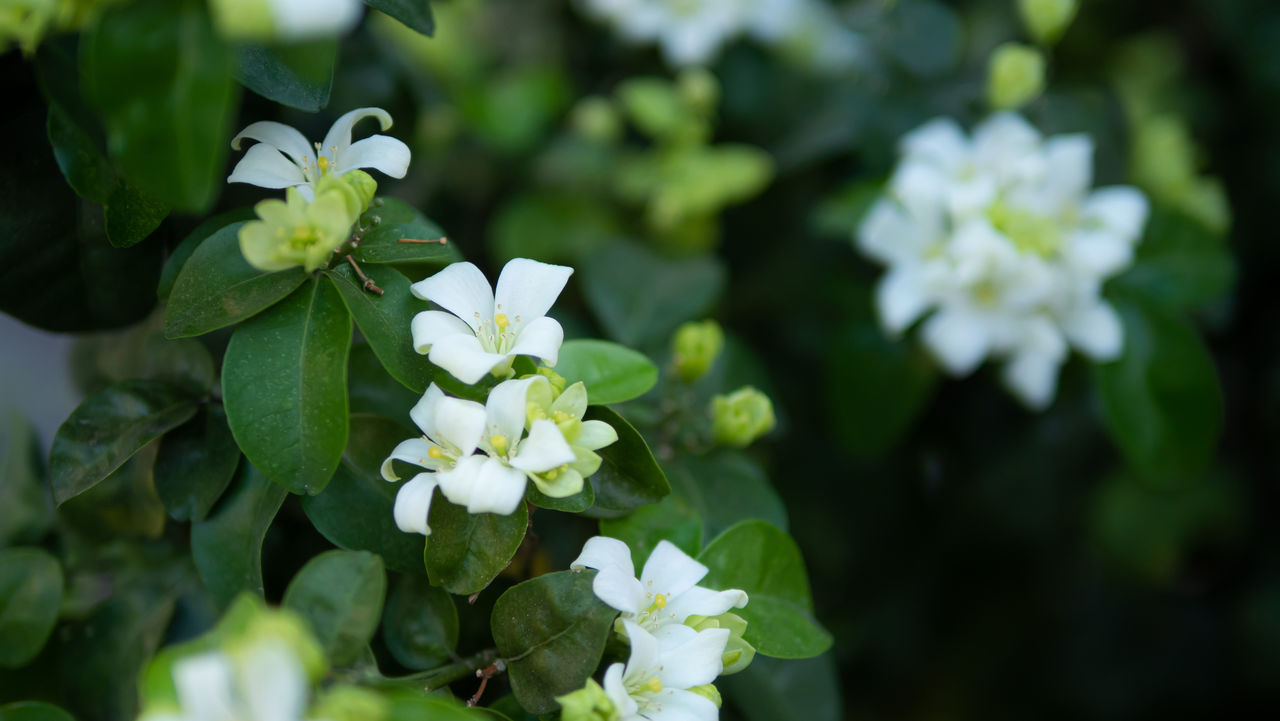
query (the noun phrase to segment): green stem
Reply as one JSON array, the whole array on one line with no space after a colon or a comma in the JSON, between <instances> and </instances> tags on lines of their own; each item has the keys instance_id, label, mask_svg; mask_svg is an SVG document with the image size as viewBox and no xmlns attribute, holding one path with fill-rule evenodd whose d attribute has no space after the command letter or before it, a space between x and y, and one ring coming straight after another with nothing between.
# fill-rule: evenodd
<instances>
[{"instance_id":1,"label":"green stem","mask_svg":"<svg viewBox=\"0 0 1280 721\"><path fill-rule=\"evenodd\" d=\"M409 675L391 678L381 678L373 683L379 686L411 686L422 687L429 691L441 688L460 679L475 675L476 671L492 664L498 657L497 649L487 649L449 665Z\"/></svg>"}]
</instances>

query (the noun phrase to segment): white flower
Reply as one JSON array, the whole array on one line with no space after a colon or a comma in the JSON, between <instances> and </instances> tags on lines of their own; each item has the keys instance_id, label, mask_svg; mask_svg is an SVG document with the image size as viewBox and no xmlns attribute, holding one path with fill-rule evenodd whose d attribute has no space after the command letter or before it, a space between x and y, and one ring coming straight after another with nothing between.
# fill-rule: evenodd
<instances>
[{"instance_id":1,"label":"white flower","mask_svg":"<svg viewBox=\"0 0 1280 721\"><path fill-rule=\"evenodd\" d=\"M886 196L875 204L858 230L858 245L864 253L889 267L875 292L881 322L891 334L899 334L923 317L922 341L950 374L965 375L991 356L1006 360L1003 381L1028 407L1044 408L1055 395L1059 368L1072 346L1099 362L1116 358L1123 348L1123 331L1116 312L1099 294L1104 281L1130 265L1148 213L1146 198L1130 186L1091 190L1093 142L1085 135L1064 135L1045 139L1019 115L1001 112L980 125L970 138L950 119L935 120L902 138L902 160L891 178Z\"/></svg>"},{"instance_id":2,"label":"white flower","mask_svg":"<svg viewBox=\"0 0 1280 721\"><path fill-rule=\"evenodd\" d=\"M686 626L676 625L663 627L653 634L631 621L624 621L631 648L627 664L615 663L605 671L603 689L619 715L618 721L713 721L718 718L718 709L711 700L687 689L712 683L722 670L721 657L729 637L728 629L710 629L699 632Z\"/></svg>"},{"instance_id":3,"label":"white flower","mask_svg":"<svg viewBox=\"0 0 1280 721\"><path fill-rule=\"evenodd\" d=\"M505 515L512 513L523 500L528 479L574 461L575 453L551 420L535 420L525 436L526 397L534 377L502 382L491 391L485 405L447 396L433 383L410 414L424 435L401 442L383 464L381 471L387 481L397 481L391 461L398 460L426 468L398 490L393 514L400 530L429 535L428 517L433 493L437 485L448 501L466 507L470 513L490 512Z\"/></svg>"},{"instance_id":4,"label":"white flower","mask_svg":"<svg viewBox=\"0 0 1280 721\"><path fill-rule=\"evenodd\" d=\"M705 64L714 58L724 43L741 31L744 18L742 0L585 0L587 12L612 25L627 40L638 43L655 42L660 45L668 62L676 66Z\"/></svg>"},{"instance_id":5,"label":"white flower","mask_svg":"<svg viewBox=\"0 0 1280 721\"><path fill-rule=\"evenodd\" d=\"M358 23L363 13L363 3L359 0L211 0L210 9L217 28L227 38L263 41L278 40L292 42L321 37L332 37L348 31Z\"/></svg>"},{"instance_id":6,"label":"white flower","mask_svg":"<svg viewBox=\"0 0 1280 721\"><path fill-rule=\"evenodd\" d=\"M141 721L300 721L304 715L309 687L304 667L285 641L274 639L260 640L234 654L218 651L208 652L174 661L172 674L179 708L152 709L141 716Z\"/></svg>"},{"instance_id":7,"label":"white flower","mask_svg":"<svg viewBox=\"0 0 1280 721\"><path fill-rule=\"evenodd\" d=\"M687 555L669 541L660 541L645 564L640 578L636 579L628 545L619 540L604 536L596 536L587 541L580 556L570 565L572 569L592 568L599 571L593 581L593 591L605 603L621 612L621 619L655 632L669 625L680 625L691 615L714 617L725 613L731 608L742 608L748 603L747 593L736 589L716 591L695 585L708 573L708 568Z\"/></svg>"},{"instance_id":8,"label":"white flower","mask_svg":"<svg viewBox=\"0 0 1280 721\"><path fill-rule=\"evenodd\" d=\"M415 350L428 355L430 361L465 383L474 384L491 372L500 375L506 373L517 354L537 357L554 367L563 338L563 330L559 323L545 316L573 272L571 268L518 258L507 263L500 275L495 296L487 280L476 266L467 262L455 263L410 287L415 296L435 303L449 312L431 310L420 312L413 319L411 328Z\"/></svg>"},{"instance_id":9,"label":"white flower","mask_svg":"<svg viewBox=\"0 0 1280 721\"><path fill-rule=\"evenodd\" d=\"M404 178L410 161L410 149L402 141L388 136L376 135L351 143L352 126L365 117L376 117L382 130L390 128L393 121L387 112L378 108L360 108L344 114L332 125L323 142L312 146L300 132L290 126L270 121L254 122L236 135L231 144L238 151L244 139L259 141L250 147L228 178L228 182L240 182L273 189L297 187L309 201L313 199L316 187L324 174L341 175L351 170L363 168L375 169L395 178Z\"/></svg>"}]
</instances>

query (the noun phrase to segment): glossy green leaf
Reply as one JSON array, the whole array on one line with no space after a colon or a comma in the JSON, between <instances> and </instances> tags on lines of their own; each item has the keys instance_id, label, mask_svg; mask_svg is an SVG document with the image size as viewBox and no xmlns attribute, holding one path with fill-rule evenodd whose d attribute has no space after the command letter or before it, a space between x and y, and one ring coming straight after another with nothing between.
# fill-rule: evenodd
<instances>
[{"instance_id":1,"label":"glossy green leaf","mask_svg":"<svg viewBox=\"0 0 1280 721\"><path fill-rule=\"evenodd\" d=\"M1236 274L1235 261L1224 239L1206 228L1199 222L1178 212L1157 207L1153 213L1143 240L1137 247L1134 265L1127 272L1113 280L1114 284L1149 301L1172 310L1195 310L1220 299L1232 288Z\"/></svg>"},{"instance_id":2,"label":"glossy green leaf","mask_svg":"<svg viewBox=\"0 0 1280 721\"><path fill-rule=\"evenodd\" d=\"M361 264L412 263L427 263L441 266L462 260L455 243L402 243L399 239L435 240L444 237L443 231L431 221L406 223L388 222L384 220L362 238L354 254Z\"/></svg>"},{"instance_id":3,"label":"glossy green leaf","mask_svg":"<svg viewBox=\"0 0 1280 721\"><path fill-rule=\"evenodd\" d=\"M644 355L619 344L596 339L578 339L564 342L561 348L555 370L566 379L566 386L581 380L588 390L589 403L604 404L618 403L641 396L656 384L658 376L657 366Z\"/></svg>"},{"instance_id":4,"label":"glossy green leaf","mask_svg":"<svg viewBox=\"0 0 1280 721\"><path fill-rule=\"evenodd\" d=\"M558 498L553 498L540 492L532 482L526 489L526 500L538 507L553 510L570 513L580 513L593 506L595 498L594 489L590 483L584 483L582 490L570 496Z\"/></svg>"},{"instance_id":5,"label":"glossy green leaf","mask_svg":"<svg viewBox=\"0 0 1280 721\"><path fill-rule=\"evenodd\" d=\"M409 669L425 670L447 663L455 654L459 633L458 614L451 595L441 589L431 586L425 576L401 576L393 586L388 598L382 624L382 635L388 649L397 662Z\"/></svg>"},{"instance_id":6,"label":"glossy green leaf","mask_svg":"<svg viewBox=\"0 0 1280 721\"><path fill-rule=\"evenodd\" d=\"M109 387L85 400L59 429L53 440L50 463L51 482L55 501L60 504L96 485L146 445L161 435L187 421L195 413L196 405L188 396L161 382L130 379Z\"/></svg>"},{"instance_id":7,"label":"glossy green leaf","mask_svg":"<svg viewBox=\"0 0 1280 721\"><path fill-rule=\"evenodd\" d=\"M633 559L646 559L661 540L667 540L691 556L696 556L701 549L703 537L703 520L693 508L692 504L676 491L656 503L642 507L625 517L600 520L600 533L624 541L631 550Z\"/></svg>"},{"instance_id":8,"label":"glossy green leaf","mask_svg":"<svg viewBox=\"0 0 1280 721\"><path fill-rule=\"evenodd\" d=\"M239 94L231 76L233 55L212 29L205 5L194 0L143 0L109 7L84 36L81 65L87 96L101 113L107 131L109 152L119 163L127 181L176 209L205 211L220 191Z\"/></svg>"},{"instance_id":9,"label":"glossy green leaf","mask_svg":"<svg viewBox=\"0 0 1280 721\"><path fill-rule=\"evenodd\" d=\"M763 521L745 521L730 528L711 542L697 558L711 570L699 585L718 590L736 588L746 591L750 599L746 607L733 611L749 622L744 638L761 654L778 658L805 658L818 655L830 647L833 638L812 618L812 604L808 579L800 552L794 540L783 531Z\"/></svg>"},{"instance_id":10,"label":"glossy green leaf","mask_svg":"<svg viewBox=\"0 0 1280 721\"><path fill-rule=\"evenodd\" d=\"M0 706L0 721L75 721L74 717L60 707L48 703L27 701L12 703Z\"/></svg>"},{"instance_id":11,"label":"glossy green leaf","mask_svg":"<svg viewBox=\"0 0 1280 721\"><path fill-rule=\"evenodd\" d=\"M719 678L716 683L730 706L738 711L748 721L789 721L800 718L810 721L839 721L844 718L839 681L835 661L831 652L809 659L775 659L758 655L746 669L739 673Z\"/></svg>"},{"instance_id":12,"label":"glossy green leaf","mask_svg":"<svg viewBox=\"0 0 1280 721\"><path fill-rule=\"evenodd\" d=\"M243 590L263 595L261 553L263 538L288 494L284 489L273 483L249 463L241 463L234 486L208 518L192 525L191 534L191 553L201 580L220 607L224 608Z\"/></svg>"},{"instance_id":13,"label":"glossy green leaf","mask_svg":"<svg viewBox=\"0 0 1280 721\"><path fill-rule=\"evenodd\" d=\"M620 234L620 223L609 206L598 202L589 196L566 192L556 193L533 192L518 195L503 205L493 221L488 248L493 258L504 262L519 256L546 262L577 265L580 260Z\"/></svg>"},{"instance_id":14,"label":"glossy green leaf","mask_svg":"<svg viewBox=\"0 0 1280 721\"><path fill-rule=\"evenodd\" d=\"M12 668L22 666L32 660L44 646L56 622L63 592L63 574L58 561L46 551L35 548L0 549L0 667Z\"/></svg>"},{"instance_id":15,"label":"glossy green leaf","mask_svg":"<svg viewBox=\"0 0 1280 721\"><path fill-rule=\"evenodd\" d=\"M333 550L323 553L310 560L291 581L284 595L283 605L297 612L310 623L312 630L335 666L344 666L355 660L368 644L377 629L386 593L386 576L381 559L375 554L356 551Z\"/></svg>"},{"instance_id":16,"label":"glossy green leaf","mask_svg":"<svg viewBox=\"0 0 1280 721\"><path fill-rule=\"evenodd\" d=\"M154 469L155 490L173 520L197 522L203 520L231 483L240 459L240 452L227 424L225 411L218 405L205 406L192 420L165 435L161 441Z\"/></svg>"},{"instance_id":17,"label":"glossy green leaf","mask_svg":"<svg viewBox=\"0 0 1280 721\"><path fill-rule=\"evenodd\" d=\"M511 561L524 538L528 524L528 510L522 502L512 514L506 516L489 513L471 514L464 507L450 503L437 491L429 512L428 522L432 532L428 538L425 553L425 563L431 583L458 595L469 595L481 592Z\"/></svg>"},{"instance_id":18,"label":"glossy green leaf","mask_svg":"<svg viewBox=\"0 0 1280 721\"><path fill-rule=\"evenodd\" d=\"M365 0L366 5L381 11L398 20L409 28L430 37L434 33L435 25L428 0Z\"/></svg>"},{"instance_id":19,"label":"glossy green leaf","mask_svg":"<svg viewBox=\"0 0 1280 721\"><path fill-rule=\"evenodd\" d=\"M525 709L533 713L546 713L559 708L553 697L580 689L599 664L616 612L597 598L590 587L595 573L562 571L543 575L510 588L495 602L490 624L498 650L507 660L507 669L513 693Z\"/></svg>"},{"instance_id":20,"label":"glossy green leaf","mask_svg":"<svg viewBox=\"0 0 1280 721\"><path fill-rule=\"evenodd\" d=\"M73 114L56 101L51 101L48 108L47 129L48 138L57 164L68 184L82 197L104 205L117 186L115 172L104 152L96 141Z\"/></svg>"},{"instance_id":21,"label":"glossy green leaf","mask_svg":"<svg viewBox=\"0 0 1280 721\"><path fill-rule=\"evenodd\" d=\"M351 412L379 415L389 418L402 420L407 430L412 430L408 412L416 404L420 397L395 380L389 375L368 344L363 341L353 344L349 361L349 395Z\"/></svg>"},{"instance_id":22,"label":"glossy green leaf","mask_svg":"<svg viewBox=\"0 0 1280 721\"><path fill-rule=\"evenodd\" d=\"M645 347L663 343L681 322L703 316L719 297L725 283L725 270L719 262L709 257L670 259L662 257L639 245L618 241L587 257L581 268L582 288L588 302L606 334L624 345Z\"/></svg>"},{"instance_id":23,"label":"glossy green leaf","mask_svg":"<svg viewBox=\"0 0 1280 721\"><path fill-rule=\"evenodd\" d=\"M317 278L284 301L240 326L231 338L224 359L222 389L229 425L243 453L267 476L292 492L313 495L321 491L334 473L347 442L348 420L346 369L352 334L351 318L332 285Z\"/></svg>"},{"instance_id":24,"label":"glossy green leaf","mask_svg":"<svg viewBox=\"0 0 1280 721\"><path fill-rule=\"evenodd\" d=\"M237 235L242 223L233 223L222 228L200 243L178 274L169 297L165 315L165 334L171 338L195 336L239 322L260 312L283 299L306 281L308 276L300 267L271 273L264 272L250 266L241 254Z\"/></svg>"},{"instance_id":25,"label":"glossy green leaf","mask_svg":"<svg viewBox=\"0 0 1280 721\"><path fill-rule=\"evenodd\" d=\"M673 493L687 500L692 510L704 522L704 538L711 539L739 521L754 519L763 520L784 530L788 528L786 509L761 467L746 455L734 450L720 449L703 456L684 456L667 463L667 476L672 485Z\"/></svg>"},{"instance_id":26,"label":"glossy green leaf","mask_svg":"<svg viewBox=\"0 0 1280 721\"><path fill-rule=\"evenodd\" d=\"M338 40L333 37L309 42L268 46L244 45L238 48L236 77L247 87L262 96L281 104L309 112L315 112L328 106L335 62L338 52Z\"/></svg>"},{"instance_id":27,"label":"glossy green leaf","mask_svg":"<svg viewBox=\"0 0 1280 721\"><path fill-rule=\"evenodd\" d=\"M37 543L48 530L53 520L53 514L41 462L43 450L38 443L30 423L20 415L14 414L9 419L3 459L0 464L0 509L4 509L0 514L0 547Z\"/></svg>"},{"instance_id":28,"label":"glossy green leaf","mask_svg":"<svg viewBox=\"0 0 1280 721\"><path fill-rule=\"evenodd\" d=\"M428 307L425 302L411 295L409 279L392 267L368 267L364 272L383 292L379 294L364 290L363 284L350 265L341 265L326 274L337 289L361 332L387 371L405 386L420 394L431 384L435 369L424 356L414 351L411 325L414 315Z\"/></svg>"},{"instance_id":29,"label":"glossy green leaf","mask_svg":"<svg viewBox=\"0 0 1280 721\"><path fill-rule=\"evenodd\" d=\"M657 501L671 492L671 486L643 438L629 423L614 411L604 406L591 406L583 418L587 420L601 420L610 424L619 435L616 442L597 451L603 460L599 470L589 478L595 493L595 505L591 510L599 516L615 517Z\"/></svg>"},{"instance_id":30,"label":"glossy green leaf","mask_svg":"<svg viewBox=\"0 0 1280 721\"><path fill-rule=\"evenodd\" d=\"M1094 377L1102 402L1103 417L1114 440L1134 469L1149 480L1166 483L1197 475L1205 469L1213 457L1223 422L1223 402L1217 375L1211 356L1194 330L1176 316L1149 304L1123 301L1116 304L1124 325L1124 352L1117 361L1095 365Z\"/></svg>"},{"instance_id":31,"label":"glossy green leaf","mask_svg":"<svg viewBox=\"0 0 1280 721\"><path fill-rule=\"evenodd\" d=\"M875 458L892 449L928 405L939 380L937 367L915 343L887 339L883 330L870 320L851 324L838 332L828 348L826 360L826 407L843 440L842 447L859 457Z\"/></svg>"},{"instance_id":32,"label":"glossy green leaf","mask_svg":"<svg viewBox=\"0 0 1280 721\"><path fill-rule=\"evenodd\" d=\"M73 528L79 536L105 542L122 538L135 539L157 539L162 536L166 519L165 508L155 489L152 472L156 457L157 443L151 443L136 453L99 483L61 505L57 512L64 525Z\"/></svg>"},{"instance_id":33,"label":"glossy green leaf","mask_svg":"<svg viewBox=\"0 0 1280 721\"><path fill-rule=\"evenodd\" d=\"M105 232L111 245L118 248L130 247L146 239L169 214L170 209L166 204L151 197L122 181L115 188L106 201L105 214Z\"/></svg>"},{"instance_id":34,"label":"glossy green leaf","mask_svg":"<svg viewBox=\"0 0 1280 721\"><path fill-rule=\"evenodd\" d=\"M252 208L238 208L214 216L202 222L194 229L175 247L171 250L163 266L156 294L161 302L167 302L175 282L184 265L203 241L220 229L233 223L253 219L255 214Z\"/></svg>"},{"instance_id":35,"label":"glossy green leaf","mask_svg":"<svg viewBox=\"0 0 1280 721\"><path fill-rule=\"evenodd\" d=\"M78 387L86 394L96 393L112 384L131 379L144 379L165 382L195 398L207 395L213 387L216 378L213 358L205 346L195 339L165 339L162 330L162 316L154 314L144 322L122 331L98 333L78 336L72 346L70 360L72 376Z\"/></svg>"},{"instance_id":36,"label":"glossy green leaf","mask_svg":"<svg viewBox=\"0 0 1280 721\"><path fill-rule=\"evenodd\" d=\"M368 551L379 554L390 569L423 575L424 536L401 531L394 523L394 499L401 484L384 481L379 474L380 465L395 446L411 434L401 423L376 415L352 414L350 422L349 440L338 469L328 486L318 495L306 497L302 500L303 509L318 531L334 544L344 549Z\"/></svg>"}]
</instances>

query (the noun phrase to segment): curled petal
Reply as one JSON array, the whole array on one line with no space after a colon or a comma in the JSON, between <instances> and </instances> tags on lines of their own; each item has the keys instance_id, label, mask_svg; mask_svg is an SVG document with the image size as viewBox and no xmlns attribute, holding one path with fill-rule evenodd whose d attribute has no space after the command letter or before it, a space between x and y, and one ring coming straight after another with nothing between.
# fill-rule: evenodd
<instances>
[{"instance_id":1,"label":"curled petal","mask_svg":"<svg viewBox=\"0 0 1280 721\"><path fill-rule=\"evenodd\" d=\"M457 316L471 327L474 332L479 332L483 323L492 322L494 314L494 298L488 282L481 271L473 263L459 262L450 265L433 275L412 285L410 290L416 297L433 302Z\"/></svg>"},{"instance_id":2,"label":"curled petal","mask_svg":"<svg viewBox=\"0 0 1280 721\"><path fill-rule=\"evenodd\" d=\"M522 325L546 315L563 289L573 272L572 268L544 263L524 258L515 258L505 265L498 279L495 296L495 312L506 313L512 324L512 329L519 333Z\"/></svg>"},{"instance_id":3,"label":"curled petal","mask_svg":"<svg viewBox=\"0 0 1280 721\"><path fill-rule=\"evenodd\" d=\"M403 441L394 448L390 455L383 463L381 467L381 476L388 481L397 481L401 479L394 473L392 461L397 460L432 470L442 467L444 461L431 458L430 451L434 444L423 438L412 438Z\"/></svg>"},{"instance_id":4,"label":"curled petal","mask_svg":"<svg viewBox=\"0 0 1280 721\"><path fill-rule=\"evenodd\" d=\"M373 117L378 120L381 130L385 131L392 126L392 119L389 113L379 108L367 107L350 111L339 117L330 128L322 144L321 150L331 162L336 162L351 145L351 138L353 127L357 122L367 117Z\"/></svg>"},{"instance_id":5,"label":"curled petal","mask_svg":"<svg viewBox=\"0 0 1280 721\"><path fill-rule=\"evenodd\" d=\"M227 179L227 183L244 183L266 188L277 189L307 184L307 181L300 167L291 162L275 148L269 145L260 143L251 147L237 164Z\"/></svg>"},{"instance_id":6,"label":"curled petal","mask_svg":"<svg viewBox=\"0 0 1280 721\"><path fill-rule=\"evenodd\" d=\"M403 532L430 535L431 531L428 525L429 510L433 495L438 483L437 473L420 473L401 487L397 493L394 506L394 516L397 527Z\"/></svg>"},{"instance_id":7,"label":"curled petal","mask_svg":"<svg viewBox=\"0 0 1280 721\"><path fill-rule=\"evenodd\" d=\"M338 157L336 173L341 174L353 169L372 168L394 178L404 178L411 158L410 148L403 142L390 136L375 135L354 143Z\"/></svg>"},{"instance_id":8,"label":"curled petal","mask_svg":"<svg viewBox=\"0 0 1280 721\"><path fill-rule=\"evenodd\" d=\"M230 147L240 151L243 139L254 140L276 149L288 155L296 165L302 166L306 159L313 159L314 150L304 135L291 126L271 121L259 121L249 125L233 138Z\"/></svg>"},{"instance_id":9,"label":"curled petal","mask_svg":"<svg viewBox=\"0 0 1280 721\"><path fill-rule=\"evenodd\" d=\"M731 589L723 591L716 591L698 586L694 586L668 602L662 610L665 618L674 623L682 623L691 615L714 617L726 613L732 608L742 608L748 604L748 596L743 590Z\"/></svg>"}]
</instances>

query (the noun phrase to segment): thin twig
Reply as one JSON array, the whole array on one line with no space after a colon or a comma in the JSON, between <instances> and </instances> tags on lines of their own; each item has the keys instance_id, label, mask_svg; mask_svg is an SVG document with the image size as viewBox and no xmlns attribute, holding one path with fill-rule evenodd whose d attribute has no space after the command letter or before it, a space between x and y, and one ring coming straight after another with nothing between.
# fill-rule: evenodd
<instances>
[{"instance_id":1,"label":"thin twig","mask_svg":"<svg viewBox=\"0 0 1280 721\"><path fill-rule=\"evenodd\" d=\"M359 278L363 281L362 288L367 291L375 293L380 296L384 294L384 290L375 284L373 280L368 277L361 269L352 256L348 254L344 257L352 267Z\"/></svg>"},{"instance_id":2,"label":"thin twig","mask_svg":"<svg viewBox=\"0 0 1280 721\"><path fill-rule=\"evenodd\" d=\"M476 670L475 675L482 680L476 692L467 702L467 707L473 707L478 704L487 686L488 680L505 670L505 665L500 659L485 668Z\"/></svg>"},{"instance_id":3,"label":"thin twig","mask_svg":"<svg viewBox=\"0 0 1280 721\"><path fill-rule=\"evenodd\" d=\"M437 239L425 239L403 238L398 239L398 243L434 244L446 245L448 241L447 237L442 237Z\"/></svg>"}]
</instances>

